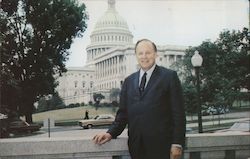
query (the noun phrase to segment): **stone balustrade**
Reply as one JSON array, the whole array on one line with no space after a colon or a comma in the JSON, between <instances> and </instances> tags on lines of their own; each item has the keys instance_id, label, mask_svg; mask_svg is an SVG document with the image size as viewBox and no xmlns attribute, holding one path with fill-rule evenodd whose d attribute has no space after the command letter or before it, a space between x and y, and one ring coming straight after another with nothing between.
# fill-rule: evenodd
<instances>
[{"instance_id":1,"label":"stone balustrade","mask_svg":"<svg viewBox=\"0 0 250 159\"><path fill-rule=\"evenodd\" d=\"M120 137L111 141L104 145L96 145L92 142L91 138L75 137L60 137L56 138L23 138L1 139L0 142L0 159L130 159L127 145L127 137ZM186 159L199 159L197 158L206 159L250 159L250 133L239 134L193 134L187 135L185 153L183 158Z\"/></svg>"}]
</instances>

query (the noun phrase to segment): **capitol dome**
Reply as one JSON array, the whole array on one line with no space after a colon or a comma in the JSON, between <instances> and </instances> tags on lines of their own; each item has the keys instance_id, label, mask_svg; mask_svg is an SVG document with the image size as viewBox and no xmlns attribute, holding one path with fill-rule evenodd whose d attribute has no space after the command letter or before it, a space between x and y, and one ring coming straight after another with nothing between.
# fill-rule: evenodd
<instances>
[{"instance_id":1,"label":"capitol dome","mask_svg":"<svg viewBox=\"0 0 250 159\"><path fill-rule=\"evenodd\" d=\"M107 11L105 13L99 20L97 23L96 23L94 32L100 30L113 28L118 29L124 29L125 31L129 31L127 23L124 19L124 18L119 15L115 8L115 1L113 0L114 1L109 0L108 3L109 3L109 7Z\"/></svg>"},{"instance_id":2,"label":"capitol dome","mask_svg":"<svg viewBox=\"0 0 250 159\"><path fill-rule=\"evenodd\" d=\"M128 27L128 25L124 18L119 15L115 8L115 0L108 0L108 8L104 15L99 19L95 25L94 29L90 35L91 43L87 48L88 60L92 60L103 52L111 48L119 46L125 46L133 43L133 36Z\"/></svg>"}]
</instances>

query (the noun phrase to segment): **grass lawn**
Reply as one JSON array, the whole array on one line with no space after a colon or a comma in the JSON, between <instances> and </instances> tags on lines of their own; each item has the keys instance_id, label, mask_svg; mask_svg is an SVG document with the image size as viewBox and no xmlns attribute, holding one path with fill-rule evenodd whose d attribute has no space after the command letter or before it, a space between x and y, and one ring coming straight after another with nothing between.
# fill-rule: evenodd
<instances>
[{"instance_id":1,"label":"grass lawn","mask_svg":"<svg viewBox=\"0 0 250 159\"><path fill-rule=\"evenodd\" d=\"M89 117L92 118L100 114L111 114L115 115L116 111L116 109L114 112L113 108L109 107L101 107L97 109L99 110L95 110L95 107L91 106L83 106L85 107L81 107L62 109L49 111L38 113L32 115L33 118L33 122L38 122L40 123L49 118L55 120L55 122L69 121L69 120L73 121L76 120L83 119L85 115L85 111L88 110L89 112Z\"/></svg>"}]
</instances>

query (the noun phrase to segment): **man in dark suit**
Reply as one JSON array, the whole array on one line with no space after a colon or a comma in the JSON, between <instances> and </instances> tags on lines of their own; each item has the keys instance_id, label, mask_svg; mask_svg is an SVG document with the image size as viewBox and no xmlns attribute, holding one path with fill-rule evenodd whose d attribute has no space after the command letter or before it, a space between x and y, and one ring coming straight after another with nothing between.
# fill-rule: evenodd
<instances>
[{"instance_id":1,"label":"man in dark suit","mask_svg":"<svg viewBox=\"0 0 250 159\"><path fill-rule=\"evenodd\" d=\"M181 85L176 72L156 65L157 51L156 45L148 39L143 39L136 42L135 50L137 59L140 66L140 70L127 77L124 82L121 90L120 99L120 105L114 122L111 126L108 131L96 135L93 139L96 144L103 144L120 135L128 123L128 141L129 151L132 159L180 159L182 155L182 151L185 141L185 115Z\"/></svg>"}]
</instances>

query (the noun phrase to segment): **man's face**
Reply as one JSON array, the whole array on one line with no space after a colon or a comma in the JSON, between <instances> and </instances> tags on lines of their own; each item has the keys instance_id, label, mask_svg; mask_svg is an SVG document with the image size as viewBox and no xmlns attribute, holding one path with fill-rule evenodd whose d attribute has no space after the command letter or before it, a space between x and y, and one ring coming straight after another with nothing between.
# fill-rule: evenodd
<instances>
[{"instance_id":1,"label":"man's face","mask_svg":"<svg viewBox=\"0 0 250 159\"><path fill-rule=\"evenodd\" d=\"M153 46L151 42L147 41L144 41L140 42L137 46L136 50L136 54L137 60L141 68L145 71L149 70L154 64L157 56L157 53L155 51Z\"/></svg>"}]
</instances>

